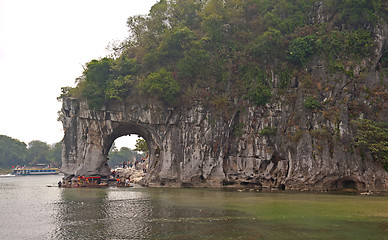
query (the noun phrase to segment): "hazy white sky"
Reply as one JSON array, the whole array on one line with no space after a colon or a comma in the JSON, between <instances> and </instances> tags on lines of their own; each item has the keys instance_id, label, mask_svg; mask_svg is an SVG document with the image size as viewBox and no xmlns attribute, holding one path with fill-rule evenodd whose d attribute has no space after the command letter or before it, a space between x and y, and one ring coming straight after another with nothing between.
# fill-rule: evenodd
<instances>
[{"instance_id":1,"label":"hazy white sky","mask_svg":"<svg viewBox=\"0 0 388 240\"><path fill-rule=\"evenodd\" d=\"M124 39L129 34L125 23L129 16L147 13L156 0L33 0L0 0L0 135L6 135L27 143L33 140L40 140L50 144L60 141L63 137L62 124L57 121L57 113L62 105L55 98L60 95L60 88L64 86L74 86L75 79L82 74L82 66L91 60L103 57L109 54L105 47L111 42ZM119 147L122 143L115 142Z\"/></svg>"}]
</instances>

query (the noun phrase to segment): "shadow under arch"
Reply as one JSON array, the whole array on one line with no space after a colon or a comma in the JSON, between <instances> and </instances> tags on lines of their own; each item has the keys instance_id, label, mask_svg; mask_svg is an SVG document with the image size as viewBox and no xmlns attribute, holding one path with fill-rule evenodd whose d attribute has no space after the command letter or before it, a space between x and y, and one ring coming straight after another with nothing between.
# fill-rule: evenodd
<instances>
[{"instance_id":1,"label":"shadow under arch","mask_svg":"<svg viewBox=\"0 0 388 240\"><path fill-rule=\"evenodd\" d=\"M329 182L329 190L344 190L348 189L357 190L364 189L365 187L365 183L358 180L354 177L350 176L346 176L333 181Z\"/></svg>"},{"instance_id":2,"label":"shadow under arch","mask_svg":"<svg viewBox=\"0 0 388 240\"><path fill-rule=\"evenodd\" d=\"M108 160L108 154L111 147L116 139L120 137L128 135L135 134L144 139L147 143L149 155L149 163L146 178L149 176L149 173L156 171L156 167L161 159L163 159L163 151L161 151L162 142L158 134L146 127L142 126L138 124L128 123L119 123L117 126L113 127L113 132L104 136L103 143L104 141L102 152L105 157L106 161Z\"/></svg>"}]
</instances>

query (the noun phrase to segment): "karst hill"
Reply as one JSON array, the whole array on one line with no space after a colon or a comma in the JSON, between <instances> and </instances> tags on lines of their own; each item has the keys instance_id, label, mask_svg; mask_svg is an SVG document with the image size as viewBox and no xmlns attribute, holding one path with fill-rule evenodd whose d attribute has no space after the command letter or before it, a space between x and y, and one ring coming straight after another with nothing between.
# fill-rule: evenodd
<instances>
[{"instance_id":1,"label":"karst hill","mask_svg":"<svg viewBox=\"0 0 388 240\"><path fill-rule=\"evenodd\" d=\"M61 96L63 103L61 118L65 130L62 171L68 176L95 175L109 176L107 158L109 149L116 138L129 134L138 134L148 142L150 162L144 184L150 186L246 186L265 188L327 190L345 188L364 190L388 190L388 45L388 2L380 0L317 1L313 0L228 0L224 1L176 0L161 0L152 7L148 15L129 17L128 22L130 36L112 48L112 55L87 63L75 89L65 87Z\"/></svg>"}]
</instances>

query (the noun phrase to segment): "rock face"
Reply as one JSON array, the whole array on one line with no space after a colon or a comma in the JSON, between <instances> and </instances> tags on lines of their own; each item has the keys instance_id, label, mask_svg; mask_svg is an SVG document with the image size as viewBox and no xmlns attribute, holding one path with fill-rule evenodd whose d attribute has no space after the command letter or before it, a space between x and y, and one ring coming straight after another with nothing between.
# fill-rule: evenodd
<instances>
[{"instance_id":1,"label":"rock face","mask_svg":"<svg viewBox=\"0 0 388 240\"><path fill-rule=\"evenodd\" d=\"M150 162L144 184L151 186L192 186L251 185L292 189L310 189L321 190L341 188L356 188L362 190L386 190L388 186L388 174L379 163L373 162L369 156L363 157L350 151L351 138L354 134L349 121L349 107L347 103L336 103L338 118L332 121L320 113L303 107L302 98L297 97L286 105L286 99L262 108L249 106L238 111L230 118L216 116L199 102L189 109L176 109L128 103L112 103L102 110L90 110L85 102L72 98L63 99L62 118L65 134L64 139L62 171L67 175L97 175L108 176L107 154L115 138L130 134L137 134L147 141L150 153Z\"/></svg>"},{"instance_id":2,"label":"rock face","mask_svg":"<svg viewBox=\"0 0 388 240\"><path fill-rule=\"evenodd\" d=\"M191 107L172 108L133 102L111 102L100 110L90 110L86 102L73 98L63 98L62 119L65 134L64 139L62 171L67 175L110 175L107 160L108 151L116 138L130 134L136 134L144 138L148 143L151 161L143 184L150 186L214 186L229 185L236 186L247 185L286 189L303 189L322 190L344 188L355 188L361 190L388 190L388 173L367 153L361 154L350 147L356 132L350 120L369 115L380 121L388 121L387 90L388 77L377 70L384 46L387 46L387 26L377 34L375 57L367 62L361 62L357 68L349 69L351 77L328 72L325 62L318 59L311 61L304 77L292 79L290 88L286 90L277 89L278 78L272 74L272 78L275 95L280 97L265 106L240 105L227 114L221 114L199 100ZM307 96L315 96L323 106L319 109L306 107L305 100Z\"/></svg>"}]
</instances>

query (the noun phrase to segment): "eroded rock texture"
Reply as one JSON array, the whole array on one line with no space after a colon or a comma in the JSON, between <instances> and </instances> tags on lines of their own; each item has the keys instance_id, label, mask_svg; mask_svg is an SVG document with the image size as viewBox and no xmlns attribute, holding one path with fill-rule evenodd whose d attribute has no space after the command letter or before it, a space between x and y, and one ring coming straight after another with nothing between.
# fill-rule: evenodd
<instances>
[{"instance_id":1,"label":"eroded rock texture","mask_svg":"<svg viewBox=\"0 0 388 240\"><path fill-rule=\"evenodd\" d=\"M142 136L148 143L150 150L150 166L144 183L150 186L193 186L250 185L291 189L332 189L350 187L360 189L377 190L388 189L388 174L379 163L374 162L370 157L363 157L350 151L351 138L354 134L348 119L349 106L345 103L338 105L339 121L326 119L322 114L312 110L307 110L302 105L301 99L295 98L292 104L279 103L262 107L247 107L238 111L228 119L220 116L215 116L198 102L189 109L177 109L127 103L114 103L99 111L90 110L86 103L73 98L68 98L63 100L62 119L65 132L62 171L68 175L97 175L108 176L107 154L114 140L121 136L134 133Z\"/></svg>"}]
</instances>

